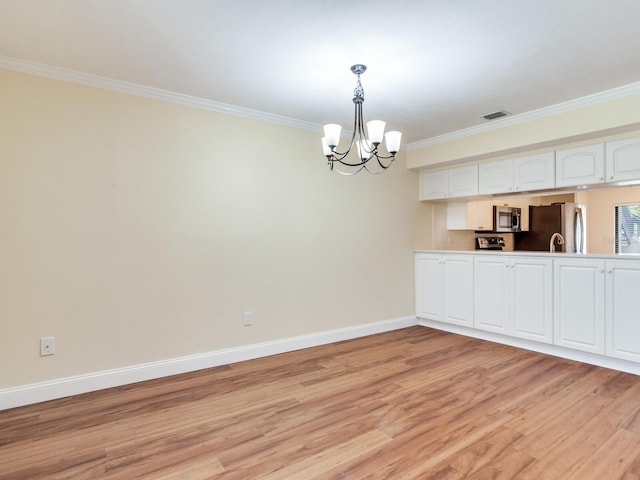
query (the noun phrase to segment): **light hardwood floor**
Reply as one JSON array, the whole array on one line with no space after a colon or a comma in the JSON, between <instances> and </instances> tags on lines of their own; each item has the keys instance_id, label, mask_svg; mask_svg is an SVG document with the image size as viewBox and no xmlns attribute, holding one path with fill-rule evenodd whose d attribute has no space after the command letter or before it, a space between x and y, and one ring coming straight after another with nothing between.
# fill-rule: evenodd
<instances>
[{"instance_id":1,"label":"light hardwood floor","mask_svg":"<svg viewBox=\"0 0 640 480\"><path fill-rule=\"evenodd\" d=\"M239 479L485 479L640 480L640 377L421 327L412 328L143 383L0 412L0 479Z\"/></svg>"}]
</instances>

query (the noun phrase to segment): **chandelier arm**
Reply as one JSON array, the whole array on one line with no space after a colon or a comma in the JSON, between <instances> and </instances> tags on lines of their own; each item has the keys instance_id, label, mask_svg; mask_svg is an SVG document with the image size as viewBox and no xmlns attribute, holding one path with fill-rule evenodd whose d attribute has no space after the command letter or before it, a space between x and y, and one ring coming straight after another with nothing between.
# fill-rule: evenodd
<instances>
[{"instance_id":1,"label":"chandelier arm","mask_svg":"<svg viewBox=\"0 0 640 480\"><path fill-rule=\"evenodd\" d=\"M361 133L361 129L359 129L358 114L359 108L359 104L355 102L355 108L354 125L350 142L349 146L346 151L340 152L334 149L333 154L330 159L333 161L337 161L346 165L352 165L342 161L350 152L354 145L356 139ZM362 117L360 109L360 118ZM353 165L361 165L359 163Z\"/></svg>"},{"instance_id":2,"label":"chandelier arm","mask_svg":"<svg viewBox=\"0 0 640 480\"><path fill-rule=\"evenodd\" d=\"M387 169L385 168L384 168L381 170L377 171L373 171L368 168L365 166L367 173L374 175L378 175L382 173Z\"/></svg>"},{"instance_id":3,"label":"chandelier arm","mask_svg":"<svg viewBox=\"0 0 640 480\"><path fill-rule=\"evenodd\" d=\"M376 151L376 157L380 158L381 159L395 159L395 154L383 155L379 154L378 155Z\"/></svg>"},{"instance_id":4,"label":"chandelier arm","mask_svg":"<svg viewBox=\"0 0 640 480\"><path fill-rule=\"evenodd\" d=\"M334 159L331 159L332 162L337 162L343 165L351 167L358 167L366 164L369 160L357 162L358 163L353 163L347 162L342 159L336 159L338 158Z\"/></svg>"},{"instance_id":5,"label":"chandelier arm","mask_svg":"<svg viewBox=\"0 0 640 480\"><path fill-rule=\"evenodd\" d=\"M338 169L335 169L336 172L342 175L347 176L351 176L355 175L364 169L364 165L358 169L352 172L345 172Z\"/></svg>"},{"instance_id":6,"label":"chandelier arm","mask_svg":"<svg viewBox=\"0 0 640 480\"><path fill-rule=\"evenodd\" d=\"M394 159L394 158L385 166L381 161L381 159L383 159L386 157L380 157L376 156L377 161L381 168L382 166L383 170L385 170L393 163Z\"/></svg>"}]
</instances>

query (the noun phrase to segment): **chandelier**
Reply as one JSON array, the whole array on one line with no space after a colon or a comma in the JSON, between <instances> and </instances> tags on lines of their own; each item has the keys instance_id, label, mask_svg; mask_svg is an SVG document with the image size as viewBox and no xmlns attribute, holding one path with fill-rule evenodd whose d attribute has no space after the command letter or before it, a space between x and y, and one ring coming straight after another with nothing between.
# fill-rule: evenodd
<instances>
[{"instance_id":1,"label":"chandelier","mask_svg":"<svg viewBox=\"0 0 640 480\"><path fill-rule=\"evenodd\" d=\"M395 159L395 155L399 150L402 134L398 131L390 131L384 134L385 122L380 120L373 120L366 122L368 137L365 133L362 108L364 100L364 92L359 76L364 73L367 67L361 64L351 66L351 71L358 77L353 99L355 106L355 113L354 128L349 146L346 151L340 152L336 150L339 143L342 127L337 124L330 124L324 125L324 136L322 140L323 152L327 159L330 170L334 170L334 165L337 163L347 168L346 172L339 167L335 170L344 175L354 175L363 169L372 174L379 174L388 168ZM357 150L358 160L345 160L352 149ZM378 151L384 138L388 154ZM374 159L375 162L368 163Z\"/></svg>"}]
</instances>

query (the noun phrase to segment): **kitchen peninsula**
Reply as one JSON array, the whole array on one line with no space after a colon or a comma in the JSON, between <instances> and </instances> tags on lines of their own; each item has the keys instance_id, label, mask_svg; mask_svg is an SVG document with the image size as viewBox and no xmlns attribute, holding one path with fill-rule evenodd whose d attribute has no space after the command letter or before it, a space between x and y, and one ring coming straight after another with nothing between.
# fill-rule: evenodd
<instances>
[{"instance_id":1,"label":"kitchen peninsula","mask_svg":"<svg viewBox=\"0 0 640 480\"><path fill-rule=\"evenodd\" d=\"M548 253L534 252L470 252L443 250L415 251L416 315L422 325L620 370L640 374L640 325L638 314L637 287L640 283L640 259L621 258L613 255Z\"/></svg>"},{"instance_id":2,"label":"kitchen peninsula","mask_svg":"<svg viewBox=\"0 0 640 480\"><path fill-rule=\"evenodd\" d=\"M614 254L619 232L616 226L616 205L640 204L640 136L620 137L538 153L421 172L420 199L432 205L432 249L416 250L415 255L416 315L422 325L629 372L640 374L640 326L637 297L640 286L640 256ZM522 230L529 230L529 206L549 205L557 202L576 202L586 208L586 254L514 251L514 239L519 233L499 233L504 239L504 251L476 250L478 234L491 234L496 222L491 214L493 206L508 206L522 212ZM638 241L638 231L627 241ZM440 192L435 187L443 184L448 187Z\"/></svg>"}]
</instances>

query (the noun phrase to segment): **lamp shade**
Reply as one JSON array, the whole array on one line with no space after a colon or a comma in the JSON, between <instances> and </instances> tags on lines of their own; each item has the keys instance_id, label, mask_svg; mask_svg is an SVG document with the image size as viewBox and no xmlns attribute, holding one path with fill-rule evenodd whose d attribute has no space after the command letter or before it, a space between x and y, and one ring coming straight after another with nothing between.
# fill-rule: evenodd
<instances>
[{"instance_id":1,"label":"lamp shade","mask_svg":"<svg viewBox=\"0 0 640 480\"><path fill-rule=\"evenodd\" d=\"M362 160L366 160L370 157L373 150L373 149L370 142L366 139L363 139L359 141L358 140L357 145L359 155Z\"/></svg>"},{"instance_id":2,"label":"lamp shade","mask_svg":"<svg viewBox=\"0 0 640 480\"><path fill-rule=\"evenodd\" d=\"M341 125L335 124L327 124L323 127L325 135L325 141L329 147L334 148L339 144L341 131L342 128Z\"/></svg>"},{"instance_id":3,"label":"lamp shade","mask_svg":"<svg viewBox=\"0 0 640 480\"><path fill-rule=\"evenodd\" d=\"M368 135L368 139L372 144L376 145L381 143L383 139L384 135L385 122L380 120L371 120L366 123L367 127Z\"/></svg>"},{"instance_id":4,"label":"lamp shade","mask_svg":"<svg viewBox=\"0 0 640 480\"><path fill-rule=\"evenodd\" d=\"M323 151L323 154L326 156L330 156L332 155L332 151L330 147L328 145L325 137L322 137L321 139Z\"/></svg>"},{"instance_id":5,"label":"lamp shade","mask_svg":"<svg viewBox=\"0 0 640 480\"><path fill-rule=\"evenodd\" d=\"M401 139L402 133L398 131L390 131L385 134L386 149L391 153L394 154L398 152L400 148Z\"/></svg>"}]
</instances>

